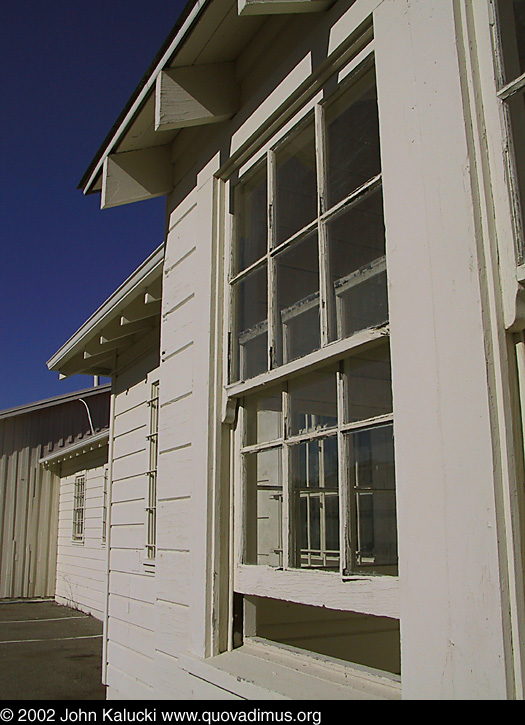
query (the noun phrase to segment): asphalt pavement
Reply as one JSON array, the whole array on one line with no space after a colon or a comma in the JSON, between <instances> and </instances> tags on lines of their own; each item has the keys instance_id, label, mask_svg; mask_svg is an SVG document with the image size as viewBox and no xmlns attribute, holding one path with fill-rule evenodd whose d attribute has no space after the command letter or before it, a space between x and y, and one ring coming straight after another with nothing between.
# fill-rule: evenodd
<instances>
[{"instance_id":1,"label":"asphalt pavement","mask_svg":"<svg viewBox=\"0 0 525 725\"><path fill-rule=\"evenodd\" d=\"M35 701L42 700L105 700L105 687L101 683L102 651L102 622L81 612L59 605L52 601L41 601L37 602L0 600L0 700L6 701L13 700Z\"/></svg>"}]
</instances>

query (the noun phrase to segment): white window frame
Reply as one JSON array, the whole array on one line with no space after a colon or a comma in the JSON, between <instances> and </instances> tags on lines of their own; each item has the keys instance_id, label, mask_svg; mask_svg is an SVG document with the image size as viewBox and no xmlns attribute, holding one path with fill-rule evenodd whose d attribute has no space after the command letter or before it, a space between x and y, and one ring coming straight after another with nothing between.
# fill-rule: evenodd
<instances>
[{"instance_id":1,"label":"white window frame","mask_svg":"<svg viewBox=\"0 0 525 725\"><path fill-rule=\"evenodd\" d=\"M85 536L85 513L86 495L87 471L76 473L74 482L73 497L72 522L72 542L79 544L84 542Z\"/></svg>"},{"instance_id":2,"label":"white window frame","mask_svg":"<svg viewBox=\"0 0 525 725\"><path fill-rule=\"evenodd\" d=\"M158 468L158 447L159 409L159 381L157 380L150 384L150 397L147 403L149 410L149 432L146 437L148 442L149 464L147 473L148 477L148 500L146 508L146 557L148 562L151 563L156 559L157 537L157 490Z\"/></svg>"},{"instance_id":3,"label":"white window frame","mask_svg":"<svg viewBox=\"0 0 525 725\"><path fill-rule=\"evenodd\" d=\"M233 437L232 461L234 514L233 521L233 591L243 595L283 598L294 602L399 619L399 577L395 575L372 576L355 574L344 576L346 546L340 545L341 563L339 572L306 569L288 568L288 543L284 541L284 566L280 568L243 563L244 541L243 535L245 495L242 471L242 453L255 452L258 446L244 446L245 409L240 405ZM389 324L360 331L349 337L331 341L335 335L329 328L329 315L324 304L321 308L321 347L305 356L282 364L252 378L225 384L225 407L232 409L236 401L269 385L318 368L322 365L346 358L353 351L358 352L367 344L377 342L390 334ZM321 123L323 94L320 90L283 127L239 168L237 179L241 179L266 155L269 161L269 180L273 173L273 149L310 113L315 113L315 124ZM323 211L315 220L283 243L273 248L269 245L265 259L270 274L271 259L310 228L314 228L346 206L350 206L381 184L380 173L327 211ZM227 298L228 337L232 345L234 326L232 298L232 286L264 263L262 258L237 274L233 275L234 245L234 219L230 214L230 223L226 225L226 257L229 261L230 269L226 280ZM359 77L373 66L373 42L339 72L339 80ZM340 413L336 434L341 440L347 431L355 427L366 427L362 424L344 424ZM338 374L338 408L344 404L343 377ZM386 269L386 258L382 257L374 263L376 274ZM272 328L275 313L272 299L267 323L261 327ZM393 415L388 415L379 420L366 422L374 425L391 423ZM320 265L324 264L324 241L319 237ZM230 199L230 182L225 180L223 199ZM341 521L341 543L346 533L347 521ZM286 500L283 505L284 531L288 514ZM343 498L349 494L344 485L339 493ZM229 371L225 362L225 380L229 380ZM345 287L352 285L353 279L345 279ZM317 149L318 162L323 153L323 149ZM321 271L321 279L328 279L326 271ZM340 466L343 447L339 445ZM347 507L347 500L343 500L340 507ZM261 444L260 449L268 449L268 444ZM320 291L326 300L326 291ZM271 341L267 349L273 349ZM288 465L283 461L283 470Z\"/></svg>"}]
</instances>

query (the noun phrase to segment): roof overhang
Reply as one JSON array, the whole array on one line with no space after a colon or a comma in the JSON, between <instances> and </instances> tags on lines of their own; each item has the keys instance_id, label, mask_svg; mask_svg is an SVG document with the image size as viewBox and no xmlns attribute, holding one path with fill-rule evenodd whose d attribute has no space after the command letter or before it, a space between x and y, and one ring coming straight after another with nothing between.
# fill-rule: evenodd
<instances>
[{"instance_id":1,"label":"roof overhang","mask_svg":"<svg viewBox=\"0 0 525 725\"><path fill-rule=\"evenodd\" d=\"M82 398L88 398L95 395L100 395L105 393L109 393L112 385L108 384L93 387L79 391L70 392L35 402L14 407L0 411L0 420L9 418L25 414L37 412L43 409L61 405Z\"/></svg>"},{"instance_id":2,"label":"roof overhang","mask_svg":"<svg viewBox=\"0 0 525 725\"><path fill-rule=\"evenodd\" d=\"M111 377L115 370L119 358L143 338L155 335L160 328L162 289L162 275L164 256L164 244L161 244L143 263L101 306L53 356L47 363L49 369L59 372L61 377L68 377L74 374L102 375Z\"/></svg>"},{"instance_id":3,"label":"roof overhang","mask_svg":"<svg viewBox=\"0 0 525 725\"><path fill-rule=\"evenodd\" d=\"M181 128L219 122L232 118L238 107L240 91L236 81L234 63L241 52L250 42L268 15L319 12L330 7L335 0L190 0L179 20L123 110L80 182L79 186L85 194L101 192L101 207L106 208L168 194L173 186L171 143Z\"/></svg>"},{"instance_id":4,"label":"roof overhang","mask_svg":"<svg viewBox=\"0 0 525 725\"><path fill-rule=\"evenodd\" d=\"M59 464L65 461L70 460L107 446L109 441L109 429L105 429L101 431L63 448L39 459L39 463L48 468Z\"/></svg>"}]
</instances>

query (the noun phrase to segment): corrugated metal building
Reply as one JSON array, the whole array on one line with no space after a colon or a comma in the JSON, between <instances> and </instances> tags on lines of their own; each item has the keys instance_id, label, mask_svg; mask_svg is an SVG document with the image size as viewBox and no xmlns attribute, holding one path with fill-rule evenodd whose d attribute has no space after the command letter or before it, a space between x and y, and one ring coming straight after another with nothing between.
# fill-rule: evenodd
<instances>
[{"instance_id":1,"label":"corrugated metal building","mask_svg":"<svg viewBox=\"0 0 525 725\"><path fill-rule=\"evenodd\" d=\"M109 412L109 386L99 386L94 388L64 395L0 412L0 598L26 598L54 596L57 552L57 533L59 494L57 472L41 465L40 459L89 437L108 426Z\"/></svg>"}]
</instances>

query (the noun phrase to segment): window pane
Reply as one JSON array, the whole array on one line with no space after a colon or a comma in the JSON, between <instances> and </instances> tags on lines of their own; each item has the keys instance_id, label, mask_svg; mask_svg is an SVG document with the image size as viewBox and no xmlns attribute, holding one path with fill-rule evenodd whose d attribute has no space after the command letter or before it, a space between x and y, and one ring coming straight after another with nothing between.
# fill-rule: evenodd
<instances>
[{"instance_id":1,"label":"window pane","mask_svg":"<svg viewBox=\"0 0 525 725\"><path fill-rule=\"evenodd\" d=\"M297 379L289 383L290 417L290 429L289 434L293 435L336 426L337 422L337 398L336 367L332 366Z\"/></svg>"},{"instance_id":2,"label":"window pane","mask_svg":"<svg viewBox=\"0 0 525 725\"><path fill-rule=\"evenodd\" d=\"M525 0L499 0L499 11L503 51L505 70L505 78L507 83L515 79L525 72Z\"/></svg>"},{"instance_id":3,"label":"window pane","mask_svg":"<svg viewBox=\"0 0 525 725\"><path fill-rule=\"evenodd\" d=\"M362 353L345 361L345 369L347 384L345 422L364 420L392 412L391 370L389 343L385 342L367 349Z\"/></svg>"},{"instance_id":4,"label":"window pane","mask_svg":"<svg viewBox=\"0 0 525 725\"><path fill-rule=\"evenodd\" d=\"M253 564L275 566L282 566L282 494L281 449L278 448L245 455L246 519L244 563Z\"/></svg>"},{"instance_id":5,"label":"window pane","mask_svg":"<svg viewBox=\"0 0 525 725\"><path fill-rule=\"evenodd\" d=\"M246 398L246 445L252 445L258 443L272 441L278 439L282 436L282 396L280 387L266 391L259 395L253 395Z\"/></svg>"},{"instance_id":6,"label":"window pane","mask_svg":"<svg viewBox=\"0 0 525 725\"><path fill-rule=\"evenodd\" d=\"M276 358L278 363L284 363L302 356L320 347L319 300L318 237L317 231L308 235L290 249L277 256L277 291L280 334L278 342L281 348L277 351Z\"/></svg>"},{"instance_id":7,"label":"window pane","mask_svg":"<svg viewBox=\"0 0 525 725\"><path fill-rule=\"evenodd\" d=\"M296 528L295 535L296 547L295 565L300 568L338 569L340 556L339 551L339 503L338 480L338 452L337 437L335 436L303 442L290 447L291 457L291 471Z\"/></svg>"},{"instance_id":8,"label":"window pane","mask_svg":"<svg viewBox=\"0 0 525 725\"><path fill-rule=\"evenodd\" d=\"M267 173L266 160L264 160L253 174L245 181L241 181L234 189L234 211L236 223L236 237L234 267L234 274L240 272L265 255L267 251L267 208L268 204L267 191Z\"/></svg>"},{"instance_id":9,"label":"window pane","mask_svg":"<svg viewBox=\"0 0 525 725\"><path fill-rule=\"evenodd\" d=\"M338 338L346 337L362 329L382 324L388 320L388 314L385 251L385 232L383 214L382 194L379 189L358 204L337 214L327 223L333 288L334 292Z\"/></svg>"},{"instance_id":10,"label":"window pane","mask_svg":"<svg viewBox=\"0 0 525 725\"><path fill-rule=\"evenodd\" d=\"M397 530L396 517L393 430L391 424L348 434L349 452L350 484L354 491L354 512L356 524L357 542L356 562L358 566L375 568L373 566L392 566L397 564Z\"/></svg>"},{"instance_id":11,"label":"window pane","mask_svg":"<svg viewBox=\"0 0 525 725\"><path fill-rule=\"evenodd\" d=\"M372 77L368 76L326 108L327 162L328 166L327 175L328 205L331 207L374 176L380 173L380 155L378 113L376 92Z\"/></svg>"},{"instance_id":12,"label":"window pane","mask_svg":"<svg viewBox=\"0 0 525 725\"><path fill-rule=\"evenodd\" d=\"M307 126L284 143L276 152L276 219L277 225L276 240L277 244L281 243L315 219L317 215L317 193L314 124L311 120Z\"/></svg>"},{"instance_id":13,"label":"window pane","mask_svg":"<svg viewBox=\"0 0 525 725\"><path fill-rule=\"evenodd\" d=\"M267 370L268 358L267 345L267 269L266 265L254 271L241 281L235 284L233 288L234 298L234 312L236 323L236 332L237 348L232 375L232 380L247 379Z\"/></svg>"}]
</instances>

